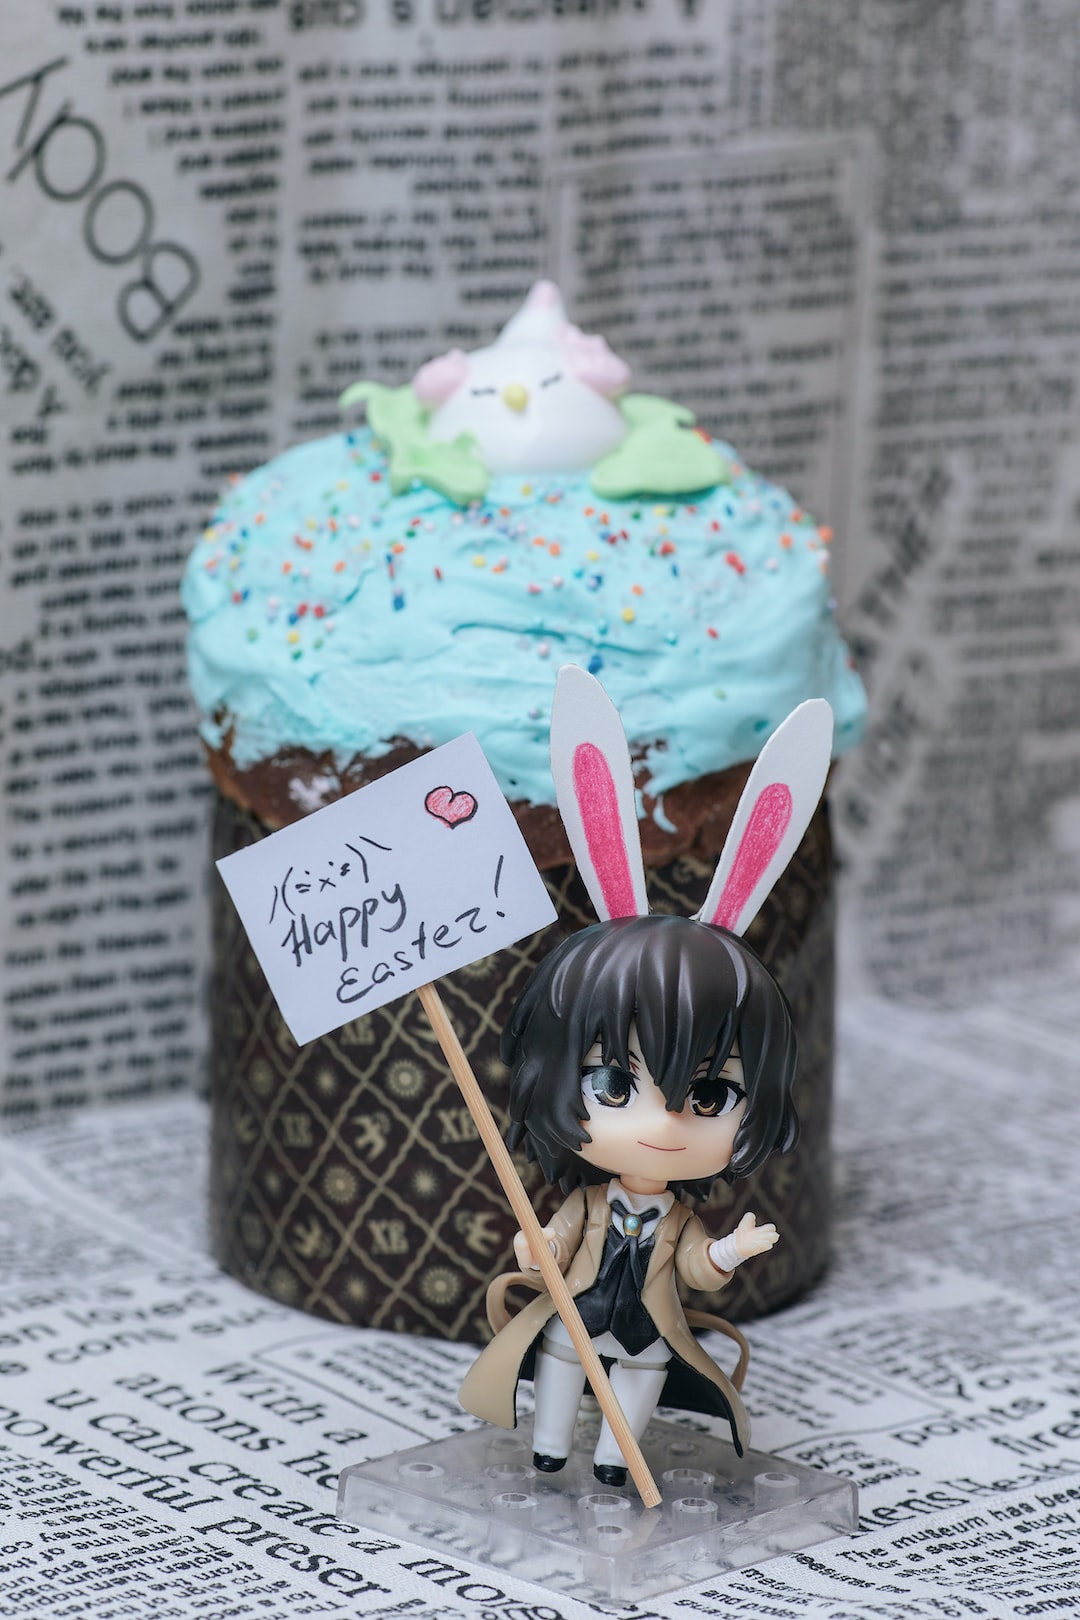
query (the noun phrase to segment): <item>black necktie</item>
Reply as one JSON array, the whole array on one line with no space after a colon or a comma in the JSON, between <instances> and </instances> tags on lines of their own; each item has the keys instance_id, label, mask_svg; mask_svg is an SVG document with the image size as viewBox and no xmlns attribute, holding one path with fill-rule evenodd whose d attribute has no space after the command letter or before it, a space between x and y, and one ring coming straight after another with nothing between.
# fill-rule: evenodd
<instances>
[{"instance_id":1,"label":"black necktie","mask_svg":"<svg viewBox=\"0 0 1080 1620\"><path fill-rule=\"evenodd\" d=\"M643 1287L644 1278L639 1251L641 1235L646 1224L659 1218L661 1212L659 1208L654 1206L640 1212L628 1208L621 1200L616 1198L611 1201L611 1208L620 1218L623 1240L630 1248L630 1266L635 1285L639 1291Z\"/></svg>"}]
</instances>

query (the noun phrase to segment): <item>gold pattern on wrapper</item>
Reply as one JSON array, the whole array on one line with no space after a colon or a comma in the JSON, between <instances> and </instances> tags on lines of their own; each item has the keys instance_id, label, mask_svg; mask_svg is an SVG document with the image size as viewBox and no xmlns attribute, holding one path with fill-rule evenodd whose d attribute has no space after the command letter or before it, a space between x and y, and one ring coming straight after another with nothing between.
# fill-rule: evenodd
<instances>
[{"instance_id":1,"label":"gold pattern on wrapper","mask_svg":"<svg viewBox=\"0 0 1080 1620\"><path fill-rule=\"evenodd\" d=\"M212 1228L215 1256L229 1273L260 1292L321 1317L469 1342L490 1337L483 1301L488 1283L509 1261L516 1224L441 1051L416 997L403 997L299 1049L287 1030L227 894L218 889L215 900L215 966L212 987ZM797 852L746 936L785 989L793 1007L800 1054L794 1097L802 1128L797 1153L772 1156L762 1170L730 1187L718 1182L701 1214L718 1237L750 1209L779 1226L784 1236L765 1266L740 1268L725 1293L725 1315L745 1319L789 1302L812 1284L826 1260L831 1203L830 1126L832 1091L834 992L833 864L827 810L819 808ZM596 920L574 868L559 867L543 874L562 923L440 980L440 993L501 1127L505 1126L506 1073L498 1058L499 1038L514 1002L537 961L566 933ZM685 916L701 904L714 864L685 856L648 874L652 909ZM247 845L263 834L254 818L219 796L215 817L215 859ZM543 1223L563 1197L519 1158L526 1186ZM706 1296L687 1295L688 1303L706 1308Z\"/></svg>"}]
</instances>

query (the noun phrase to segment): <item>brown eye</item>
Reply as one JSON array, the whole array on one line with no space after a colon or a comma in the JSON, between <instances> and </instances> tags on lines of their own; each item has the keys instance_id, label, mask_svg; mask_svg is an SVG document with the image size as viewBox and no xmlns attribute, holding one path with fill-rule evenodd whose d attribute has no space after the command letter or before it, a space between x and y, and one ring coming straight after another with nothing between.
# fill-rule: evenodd
<instances>
[{"instance_id":1,"label":"brown eye","mask_svg":"<svg viewBox=\"0 0 1080 1620\"><path fill-rule=\"evenodd\" d=\"M745 1097L745 1093L740 1086L720 1075L712 1079L698 1080L690 1089L689 1100L692 1111L697 1116L710 1118L719 1117L732 1111Z\"/></svg>"},{"instance_id":2,"label":"brown eye","mask_svg":"<svg viewBox=\"0 0 1080 1620\"><path fill-rule=\"evenodd\" d=\"M636 1082L631 1074L613 1065L605 1065L584 1068L582 1079L582 1093L587 1105L595 1102L606 1108L624 1108L630 1105L637 1094Z\"/></svg>"}]
</instances>

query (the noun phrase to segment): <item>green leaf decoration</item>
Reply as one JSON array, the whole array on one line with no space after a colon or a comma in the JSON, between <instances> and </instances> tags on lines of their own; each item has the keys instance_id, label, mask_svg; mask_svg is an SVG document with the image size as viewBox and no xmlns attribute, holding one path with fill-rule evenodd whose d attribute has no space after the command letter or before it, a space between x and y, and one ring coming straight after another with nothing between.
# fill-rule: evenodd
<instances>
[{"instance_id":1,"label":"green leaf decoration","mask_svg":"<svg viewBox=\"0 0 1080 1620\"><path fill-rule=\"evenodd\" d=\"M697 418L686 408L657 396L631 393L617 402L628 426L623 442L593 467L589 483L599 497L610 499L644 496L689 496L731 481L730 467L725 457L693 428ZM391 494L406 493L418 482L462 507L484 498L491 478L481 459L474 438L465 432L449 443L431 440L428 431L430 413L417 399L410 385L391 387L364 379L348 387L338 401L342 409L362 402L374 434L386 450Z\"/></svg>"},{"instance_id":2,"label":"green leaf decoration","mask_svg":"<svg viewBox=\"0 0 1080 1620\"><path fill-rule=\"evenodd\" d=\"M594 465L589 481L599 497L613 499L652 495L672 496L699 493L731 481L729 461L694 429L696 418L688 409L654 395L629 394L616 402L627 422L628 433L620 445Z\"/></svg>"},{"instance_id":3,"label":"green leaf decoration","mask_svg":"<svg viewBox=\"0 0 1080 1620\"><path fill-rule=\"evenodd\" d=\"M400 493L417 481L438 492L457 505L466 506L483 498L490 484L490 477L477 452L475 440L471 434L463 433L450 442L427 441L412 446L407 458L401 457L397 473L391 464L391 487L394 493Z\"/></svg>"},{"instance_id":4,"label":"green leaf decoration","mask_svg":"<svg viewBox=\"0 0 1080 1620\"><path fill-rule=\"evenodd\" d=\"M483 498L491 481L471 434L460 434L451 442L433 441L428 436L429 411L417 399L410 384L393 388L376 382L361 380L347 388L338 400L341 409L363 402L372 431L387 452L391 494L407 493L418 481L461 507Z\"/></svg>"}]
</instances>

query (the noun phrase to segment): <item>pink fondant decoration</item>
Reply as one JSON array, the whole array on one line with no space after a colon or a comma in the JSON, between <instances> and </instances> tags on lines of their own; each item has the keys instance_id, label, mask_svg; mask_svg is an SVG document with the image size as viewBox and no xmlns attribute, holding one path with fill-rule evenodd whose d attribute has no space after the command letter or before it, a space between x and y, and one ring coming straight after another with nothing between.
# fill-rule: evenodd
<instances>
[{"instance_id":1,"label":"pink fondant decoration","mask_svg":"<svg viewBox=\"0 0 1080 1620\"><path fill-rule=\"evenodd\" d=\"M638 909L620 817L617 792L610 768L601 750L594 743L584 742L575 747L573 758L573 788L580 812L589 853L598 881L608 916L612 918L637 915Z\"/></svg>"},{"instance_id":2,"label":"pink fondant decoration","mask_svg":"<svg viewBox=\"0 0 1080 1620\"><path fill-rule=\"evenodd\" d=\"M559 343L567 368L575 378L602 395L611 397L625 389L630 382L631 372L629 365L612 351L603 336L585 334L577 327L569 323L560 330Z\"/></svg>"},{"instance_id":3,"label":"pink fondant decoration","mask_svg":"<svg viewBox=\"0 0 1080 1620\"><path fill-rule=\"evenodd\" d=\"M412 380L412 388L418 400L425 406L436 407L445 403L465 381L469 372L469 360L464 351L456 348L421 365Z\"/></svg>"},{"instance_id":4,"label":"pink fondant decoration","mask_svg":"<svg viewBox=\"0 0 1080 1620\"><path fill-rule=\"evenodd\" d=\"M549 309L555 307L561 298L558 287L551 280L540 280L533 285L527 297L525 307L531 309Z\"/></svg>"},{"instance_id":5,"label":"pink fondant decoration","mask_svg":"<svg viewBox=\"0 0 1080 1620\"><path fill-rule=\"evenodd\" d=\"M468 821L476 814L478 807L475 797L467 791L454 791L448 786L443 785L432 790L425 796L424 805L427 812L450 828Z\"/></svg>"},{"instance_id":6,"label":"pink fondant decoration","mask_svg":"<svg viewBox=\"0 0 1080 1620\"><path fill-rule=\"evenodd\" d=\"M708 920L715 925L734 930L742 912L769 865L790 823L793 806L792 793L785 783L771 783L763 790L755 802L744 834L714 913Z\"/></svg>"}]
</instances>

